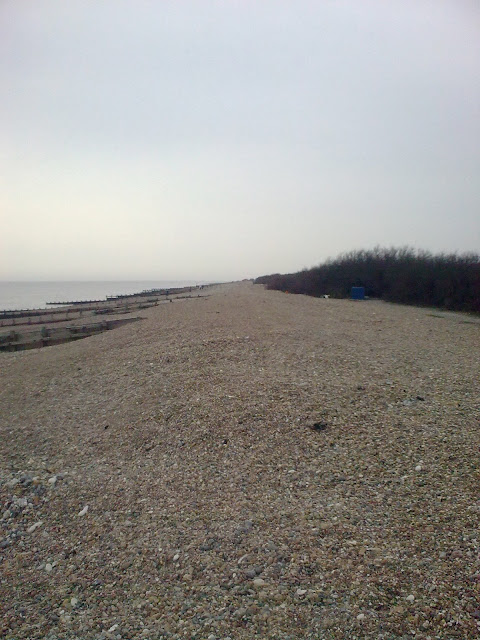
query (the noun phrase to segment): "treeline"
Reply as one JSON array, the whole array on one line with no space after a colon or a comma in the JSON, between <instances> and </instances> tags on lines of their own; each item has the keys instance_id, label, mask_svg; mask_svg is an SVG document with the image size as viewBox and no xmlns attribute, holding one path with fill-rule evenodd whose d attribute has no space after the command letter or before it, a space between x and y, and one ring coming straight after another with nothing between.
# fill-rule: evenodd
<instances>
[{"instance_id":1,"label":"treeline","mask_svg":"<svg viewBox=\"0 0 480 640\"><path fill-rule=\"evenodd\" d=\"M363 286L367 296L405 304L440 307L446 309L475 312L480 313L480 255L472 253L432 254L428 252L407 247L386 249L378 247L371 250L358 250L343 254L316 267L291 274L274 274L257 278L254 283L265 284L268 289L274 289L292 293L319 296L327 295L340 298L349 297L352 286Z\"/></svg>"}]
</instances>

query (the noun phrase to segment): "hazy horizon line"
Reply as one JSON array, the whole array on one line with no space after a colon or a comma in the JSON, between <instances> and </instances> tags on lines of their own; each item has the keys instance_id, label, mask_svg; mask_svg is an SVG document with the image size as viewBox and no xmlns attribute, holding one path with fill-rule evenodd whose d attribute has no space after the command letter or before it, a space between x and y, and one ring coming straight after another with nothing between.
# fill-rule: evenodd
<instances>
[{"instance_id":1,"label":"hazy horizon line","mask_svg":"<svg viewBox=\"0 0 480 640\"><path fill-rule=\"evenodd\" d=\"M103 279L103 278L83 280L84 279L7 279L0 279L0 283L18 283L23 282L27 283L38 282L48 283L57 282L80 282L84 283L97 282L176 282L180 283L185 282L200 282L209 283L220 282L220 280L210 280L191 278L178 279L160 278L138 278L132 279L128 278L110 279ZM222 282L226 282L226 280L221 280Z\"/></svg>"}]
</instances>

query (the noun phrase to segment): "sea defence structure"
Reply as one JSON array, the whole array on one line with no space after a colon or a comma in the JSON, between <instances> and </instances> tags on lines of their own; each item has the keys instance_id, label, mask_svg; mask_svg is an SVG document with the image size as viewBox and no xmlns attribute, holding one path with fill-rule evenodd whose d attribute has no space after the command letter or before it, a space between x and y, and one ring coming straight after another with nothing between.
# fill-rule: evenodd
<instances>
[{"instance_id":1,"label":"sea defence structure","mask_svg":"<svg viewBox=\"0 0 480 640\"><path fill-rule=\"evenodd\" d=\"M141 319L138 317L132 318L131 313L176 300L205 297L204 285L197 287L186 287L174 289L154 289L134 294L109 296L104 300L72 301L64 302L46 302L50 309L24 310L10 310L0 311L0 351L13 351L50 346L72 340L76 340L120 326L131 321ZM112 315L122 316L118 319L98 321L98 316L110 316Z\"/></svg>"}]
</instances>

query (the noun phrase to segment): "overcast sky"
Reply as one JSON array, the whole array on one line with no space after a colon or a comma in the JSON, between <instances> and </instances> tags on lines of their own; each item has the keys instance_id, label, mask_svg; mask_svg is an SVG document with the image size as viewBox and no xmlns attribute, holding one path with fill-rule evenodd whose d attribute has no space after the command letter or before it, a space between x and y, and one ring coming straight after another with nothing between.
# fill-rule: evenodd
<instances>
[{"instance_id":1,"label":"overcast sky","mask_svg":"<svg viewBox=\"0 0 480 640\"><path fill-rule=\"evenodd\" d=\"M480 250L480 3L476 0L361 0L260 0L147 1L137 0L2 0L0 7L0 279L185 279L228 280L311 267L343 251L380 245L407 245L432 250Z\"/></svg>"}]
</instances>

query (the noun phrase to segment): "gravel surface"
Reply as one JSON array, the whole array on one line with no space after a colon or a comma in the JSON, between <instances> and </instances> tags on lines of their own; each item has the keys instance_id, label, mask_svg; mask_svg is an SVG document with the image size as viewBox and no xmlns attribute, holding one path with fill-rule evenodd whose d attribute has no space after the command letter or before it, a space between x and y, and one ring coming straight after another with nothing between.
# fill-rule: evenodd
<instances>
[{"instance_id":1,"label":"gravel surface","mask_svg":"<svg viewBox=\"0 0 480 640\"><path fill-rule=\"evenodd\" d=\"M199 639L203 640L332 638L473 639L480 632L479 323L468 316L369 301L322 300L267 291L260 286L247 282L211 287L207 297L142 310L143 321L73 343L31 351L1 354L0 421L0 637L8 639Z\"/></svg>"}]
</instances>

